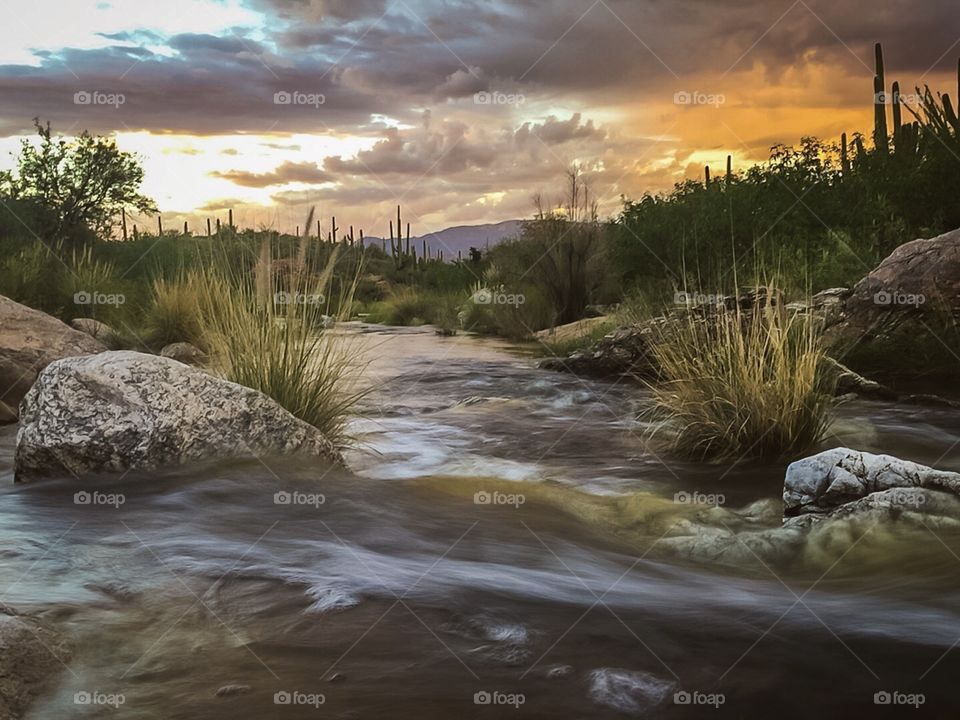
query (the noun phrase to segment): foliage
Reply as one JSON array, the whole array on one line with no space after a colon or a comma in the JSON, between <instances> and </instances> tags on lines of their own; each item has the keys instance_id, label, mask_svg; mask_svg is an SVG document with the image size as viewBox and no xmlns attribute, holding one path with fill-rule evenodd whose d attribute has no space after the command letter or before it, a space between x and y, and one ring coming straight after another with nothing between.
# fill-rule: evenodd
<instances>
[{"instance_id":1,"label":"foliage","mask_svg":"<svg viewBox=\"0 0 960 720\"><path fill-rule=\"evenodd\" d=\"M284 278L277 270L268 239L264 239L253 274L245 272L218 256L204 263L196 272L194 283L198 296L200 331L215 367L229 380L264 392L297 417L316 427L334 442L344 443L347 414L364 392L356 383L363 366L349 338L323 329L309 310L311 303L277 302L277 292L300 293L302 297L317 298L329 296L331 279L336 266L336 252L332 254L323 268L317 269L308 263L309 240L302 238L291 276ZM350 314L348 296L334 314Z\"/></svg>"},{"instance_id":2,"label":"foliage","mask_svg":"<svg viewBox=\"0 0 960 720\"><path fill-rule=\"evenodd\" d=\"M696 459L735 460L746 457L774 458L795 456L809 449L819 441L828 427L833 398L833 385L818 329L808 316L791 313L780 304L769 303L749 311L717 309L710 313L689 312L662 328L653 342L653 354L663 376L651 388L654 405L647 417L655 421L656 430L670 430L673 450Z\"/></svg>"},{"instance_id":3,"label":"foliage","mask_svg":"<svg viewBox=\"0 0 960 720\"><path fill-rule=\"evenodd\" d=\"M520 293L523 286L532 288L551 305L554 324L564 324L581 318L605 274L603 263L604 237L607 227L597 219L597 206L590 198L587 186L576 166L568 173L569 189L564 204L553 212L545 212L541 206L535 219L525 222L518 238L500 243L489 252L489 265L485 277L488 284L502 285L508 293Z\"/></svg>"},{"instance_id":4,"label":"foliage","mask_svg":"<svg viewBox=\"0 0 960 720\"><path fill-rule=\"evenodd\" d=\"M39 141L36 145L26 139L22 143L16 173L6 171L0 174L0 194L17 200L32 200L52 211L40 229L39 235L49 240L61 240L68 246L75 247L86 239L85 232L89 229L101 237L109 236L118 215L127 206L142 212L156 211L154 202L139 192L143 177L143 170L135 155L119 150L114 140L83 133L71 141L53 136L50 124L44 125L35 120Z\"/></svg>"},{"instance_id":5,"label":"foliage","mask_svg":"<svg viewBox=\"0 0 960 720\"><path fill-rule=\"evenodd\" d=\"M143 338L150 346L160 349L166 345L178 342L189 342L201 348L204 343L200 321L200 300L202 296L199 286L201 279L196 273L182 273L177 279L169 280L159 277L154 280L152 288L152 301L145 314L143 321Z\"/></svg>"}]
</instances>

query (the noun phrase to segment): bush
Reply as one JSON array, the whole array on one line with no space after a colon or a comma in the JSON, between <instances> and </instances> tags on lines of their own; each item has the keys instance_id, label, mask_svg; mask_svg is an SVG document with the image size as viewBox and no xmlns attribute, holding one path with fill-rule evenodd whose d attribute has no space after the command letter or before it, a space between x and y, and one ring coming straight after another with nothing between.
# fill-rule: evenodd
<instances>
[{"instance_id":1,"label":"bush","mask_svg":"<svg viewBox=\"0 0 960 720\"><path fill-rule=\"evenodd\" d=\"M204 345L199 306L201 298L200 287L206 278L196 274L181 274L178 280L166 280L161 278L154 280L152 301L146 312L143 323L145 342L158 349L175 342L188 342L200 347Z\"/></svg>"},{"instance_id":2,"label":"bush","mask_svg":"<svg viewBox=\"0 0 960 720\"><path fill-rule=\"evenodd\" d=\"M318 328L314 312L304 312L304 305L297 303L276 304L274 298L280 281L273 275L269 244L265 241L254 274L238 271L234 265L221 261L208 263L196 274L194 287L199 300L199 327L214 368L227 379L265 393L294 415L317 428L338 445L345 442L345 426L349 411L364 392L355 383L363 366L349 338ZM285 278L285 291L327 298L336 252L319 277L308 271L302 251L298 256L298 266L290 278ZM344 316L349 313L349 299L336 315Z\"/></svg>"},{"instance_id":3,"label":"bush","mask_svg":"<svg viewBox=\"0 0 960 720\"><path fill-rule=\"evenodd\" d=\"M818 329L808 316L794 314L777 304L768 304L750 311L720 309L705 315L692 311L661 327L653 344L653 353L663 376L651 386L654 404L650 417L655 420L655 429L670 429L674 450L697 459L735 460L746 457L777 458L796 455L813 447L826 432L833 403L833 382Z\"/></svg>"}]
</instances>

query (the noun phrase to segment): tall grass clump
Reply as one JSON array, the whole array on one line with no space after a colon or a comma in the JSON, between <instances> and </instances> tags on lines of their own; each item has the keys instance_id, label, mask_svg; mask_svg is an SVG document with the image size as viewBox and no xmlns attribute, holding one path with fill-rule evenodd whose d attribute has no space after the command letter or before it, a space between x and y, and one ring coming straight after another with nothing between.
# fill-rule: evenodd
<instances>
[{"instance_id":1,"label":"tall grass clump","mask_svg":"<svg viewBox=\"0 0 960 720\"><path fill-rule=\"evenodd\" d=\"M336 252L318 273L306 261L309 239L304 237L294 265L282 265L288 272L278 272L268 242L264 241L253 274L236 269L236 264L214 260L205 264L198 274L200 328L214 368L229 380L263 392L297 417L322 431L334 443L341 445L346 442L345 426L350 410L365 392L356 384L363 366L350 338L327 329L317 321L318 306L325 304L336 257ZM332 316L348 316L352 294L348 293Z\"/></svg>"},{"instance_id":2,"label":"tall grass clump","mask_svg":"<svg viewBox=\"0 0 960 720\"><path fill-rule=\"evenodd\" d=\"M152 297L143 320L145 342L158 348L175 342L188 342L198 346L203 346L203 334L201 330L200 305L202 279L195 273L181 273L177 279L169 280L159 277L154 280L152 287Z\"/></svg>"},{"instance_id":3,"label":"tall grass clump","mask_svg":"<svg viewBox=\"0 0 960 720\"><path fill-rule=\"evenodd\" d=\"M655 421L655 429L669 429L673 451L695 459L734 460L747 457L770 459L794 456L811 448L824 436L830 421L835 382L816 323L809 316L788 311L781 303L758 303L752 310L715 308L706 313L690 311L663 325L652 342L652 353L662 372L659 381L651 385L654 405L650 414Z\"/></svg>"}]
</instances>

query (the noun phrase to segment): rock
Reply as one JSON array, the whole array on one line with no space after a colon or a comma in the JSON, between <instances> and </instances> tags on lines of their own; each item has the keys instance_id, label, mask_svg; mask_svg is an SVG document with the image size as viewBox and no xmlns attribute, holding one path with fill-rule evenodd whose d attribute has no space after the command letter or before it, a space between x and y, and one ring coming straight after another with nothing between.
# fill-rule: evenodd
<instances>
[{"instance_id":1,"label":"rock","mask_svg":"<svg viewBox=\"0 0 960 720\"><path fill-rule=\"evenodd\" d=\"M114 332L110 326L102 322L92 318L76 318L70 321L71 327L92 337L102 340Z\"/></svg>"},{"instance_id":2,"label":"rock","mask_svg":"<svg viewBox=\"0 0 960 720\"><path fill-rule=\"evenodd\" d=\"M602 377L628 376L643 379L656 377L657 367L651 352L651 337L654 327L652 323L639 323L616 329L602 338L589 348L577 351L566 357L546 358L539 363L539 367L545 369L570 372L579 375Z\"/></svg>"},{"instance_id":3,"label":"rock","mask_svg":"<svg viewBox=\"0 0 960 720\"><path fill-rule=\"evenodd\" d=\"M758 530L735 530L729 526L721 527L681 520L674 524L669 536L660 540L658 546L676 556L702 563L720 564L741 567L773 562L785 561L796 555L803 545L805 534L801 528L791 527L775 527Z\"/></svg>"},{"instance_id":4,"label":"rock","mask_svg":"<svg viewBox=\"0 0 960 720\"><path fill-rule=\"evenodd\" d=\"M204 365L208 359L206 354L191 343L183 342L169 344L162 348L160 355L188 365Z\"/></svg>"},{"instance_id":5,"label":"rock","mask_svg":"<svg viewBox=\"0 0 960 720\"><path fill-rule=\"evenodd\" d=\"M106 349L104 345L85 333L73 329L57 319L0 295L0 400L13 409L18 405L35 380L38 373L51 362L66 357L95 354Z\"/></svg>"},{"instance_id":6,"label":"rock","mask_svg":"<svg viewBox=\"0 0 960 720\"><path fill-rule=\"evenodd\" d=\"M809 304L809 310L822 319L825 327L831 327L841 322L844 316L846 302L852 293L852 289L839 287L827 289L813 295Z\"/></svg>"},{"instance_id":7,"label":"rock","mask_svg":"<svg viewBox=\"0 0 960 720\"><path fill-rule=\"evenodd\" d=\"M905 522L920 527L943 527L945 523L954 528L960 529L960 497L950 492L919 487L898 487L872 493L857 500L840 505L826 513L809 513L788 518L784 523L784 527L796 529L811 529L830 521L853 518L872 522L889 521Z\"/></svg>"},{"instance_id":8,"label":"rock","mask_svg":"<svg viewBox=\"0 0 960 720\"><path fill-rule=\"evenodd\" d=\"M251 691L251 686L242 684L228 684L217 689L215 695L218 697L231 697L247 693Z\"/></svg>"},{"instance_id":9,"label":"rock","mask_svg":"<svg viewBox=\"0 0 960 720\"><path fill-rule=\"evenodd\" d=\"M0 425L13 423L17 421L19 413L17 409L11 407L2 401L0 401Z\"/></svg>"},{"instance_id":10,"label":"rock","mask_svg":"<svg viewBox=\"0 0 960 720\"><path fill-rule=\"evenodd\" d=\"M36 379L37 373L32 367L26 367L7 358L0 356L0 400L10 406L16 411L16 407L29 390Z\"/></svg>"},{"instance_id":11,"label":"rock","mask_svg":"<svg viewBox=\"0 0 960 720\"><path fill-rule=\"evenodd\" d=\"M589 335L599 327L611 322L611 317L604 315L598 315L570 323L541 330L534 333L535 338L544 342L567 342L574 341Z\"/></svg>"},{"instance_id":12,"label":"rock","mask_svg":"<svg viewBox=\"0 0 960 720\"><path fill-rule=\"evenodd\" d=\"M831 358L827 357L826 362L836 374L837 380L835 393L839 396L853 394L861 397L884 400L898 400L898 395L893 390L875 381L869 380L842 364Z\"/></svg>"},{"instance_id":13,"label":"rock","mask_svg":"<svg viewBox=\"0 0 960 720\"><path fill-rule=\"evenodd\" d=\"M845 354L849 362L860 370L883 373L899 379L912 378L933 382L938 378L956 378L958 374L955 359L960 349L955 330L960 314L960 229L929 239L919 239L903 244L856 284L844 300L838 321L826 326L826 341Z\"/></svg>"},{"instance_id":14,"label":"rock","mask_svg":"<svg viewBox=\"0 0 960 720\"><path fill-rule=\"evenodd\" d=\"M741 295L716 298L713 302L685 302L666 315L619 328L609 333L588 348L575 351L567 357L555 357L542 360L538 366L544 369L569 372L579 375L609 378L616 377L628 377L639 380L655 380L659 374L659 368L652 351L652 341L662 333L669 333L671 325L692 316L703 320L722 312L731 312L739 308L742 312L742 317L748 317L755 308L779 304L782 300L779 295L769 297L764 287ZM680 293L685 301L697 297L692 294Z\"/></svg>"},{"instance_id":15,"label":"rock","mask_svg":"<svg viewBox=\"0 0 960 720\"><path fill-rule=\"evenodd\" d=\"M901 245L853 287L844 303L841 330L845 333L873 333L880 326L913 321L926 313L947 311L954 319L960 317L960 230L955 230L931 239L918 239Z\"/></svg>"},{"instance_id":16,"label":"rock","mask_svg":"<svg viewBox=\"0 0 960 720\"><path fill-rule=\"evenodd\" d=\"M956 493L960 492L960 474L938 470L886 455L878 455L841 448L836 448L792 463L787 469L784 485L784 514L788 516L809 513L825 513L874 493L897 488L930 488Z\"/></svg>"},{"instance_id":17,"label":"rock","mask_svg":"<svg viewBox=\"0 0 960 720\"><path fill-rule=\"evenodd\" d=\"M221 379L168 358L129 351L118 351L56 361L44 370L23 402L15 455L15 480L22 481L65 472L76 475L97 471L121 472L136 468L146 469L213 458L305 453L342 463L338 450L318 430L294 417L270 398L259 392Z\"/></svg>"},{"instance_id":18,"label":"rock","mask_svg":"<svg viewBox=\"0 0 960 720\"><path fill-rule=\"evenodd\" d=\"M17 613L10 608L0 605L0 707L0 718L12 720L23 716L30 703L53 678L64 669L71 653L69 643L58 633L39 620Z\"/></svg>"}]
</instances>

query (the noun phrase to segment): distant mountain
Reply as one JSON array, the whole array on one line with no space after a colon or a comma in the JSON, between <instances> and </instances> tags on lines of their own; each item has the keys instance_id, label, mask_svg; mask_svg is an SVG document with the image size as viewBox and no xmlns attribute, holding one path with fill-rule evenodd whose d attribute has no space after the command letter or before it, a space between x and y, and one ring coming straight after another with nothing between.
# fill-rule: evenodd
<instances>
[{"instance_id":1,"label":"distant mountain","mask_svg":"<svg viewBox=\"0 0 960 720\"><path fill-rule=\"evenodd\" d=\"M443 250L445 260L455 260L459 251L466 257L470 248L475 247L481 250L495 245L505 239L515 236L519 231L522 220L507 220L497 223L456 226L415 237L411 236L411 246L416 248L418 254L422 253L422 244L425 240L432 256L436 256L440 250ZM369 237L368 242L379 242L379 238Z\"/></svg>"}]
</instances>

